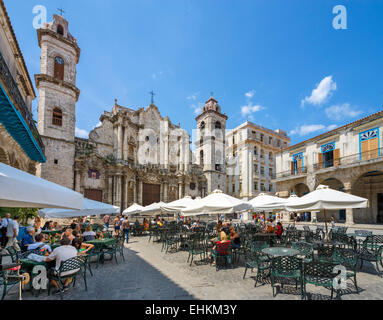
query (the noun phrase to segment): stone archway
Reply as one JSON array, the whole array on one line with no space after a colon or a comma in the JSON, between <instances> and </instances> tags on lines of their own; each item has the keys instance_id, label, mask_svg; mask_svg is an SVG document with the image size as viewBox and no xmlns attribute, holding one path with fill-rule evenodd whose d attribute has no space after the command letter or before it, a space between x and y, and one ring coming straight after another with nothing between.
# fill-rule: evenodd
<instances>
[{"instance_id":1,"label":"stone archway","mask_svg":"<svg viewBox=\"0 0 383 320\"><path fill-rule=\"evenodd\" d=\"M298 197L301 197L306 194L310 192L309 188L306 184L302 183L298 183L297 185L296 183L290 191L294 192Z\"/></svg>"},{"instance_id":2,"label":"stone archway","mask_svg":"<svg viewBox=\"0 0 383 320\"><path fill-rule=\"evenodd\" d=\"M328 186L332 189L339 191L343 191L344 190L344 186L343 182L336 178L328 178L320 182L320 185L324 185Z\"/></svg>"},{"instance_id":3,"label":"stone archway","mask_svg":"<svg viewBox=\"0 0 383 320\"><path fill-rule=\"evenodd\" d=\"M355 223L376 223L383 224L383 171L373 170L364 173L354 180L351 186L351 193L358 196L366 198L369 200L369 207L364 209L354 209L354 219Z\"/></svg>"}]
</instances>

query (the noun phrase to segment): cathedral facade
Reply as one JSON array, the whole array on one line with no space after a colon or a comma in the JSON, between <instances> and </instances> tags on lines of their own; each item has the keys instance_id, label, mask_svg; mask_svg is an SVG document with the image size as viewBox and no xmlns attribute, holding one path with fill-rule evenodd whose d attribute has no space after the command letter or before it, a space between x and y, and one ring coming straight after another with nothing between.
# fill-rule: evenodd
<instances>
[{"instance_id":1,"label":"cathedral facade","mask_svg":"<svg viewBox=\"0 0 383 320\"><path fill-rule=\"evenodd\" d=\"M37 166L37 175L51 181L83 193L85 197L119 206L123 210L135 202L144 205L160 201L169 202L186 196L203 197L210 191L203 166L194 164L190 144L190 135L178 125L173 124L168 117L162 117L156 105L152 103L146 108L135 110L119 105L116 100L110 111L105 111L100 118L100 125L91 131L88 139L75 138L75 106L81 91L76 87L76 67L80 57L80 50L74 37L69 33L68 23L62 16L54 15L53 21L38 30L38 38L41 51L41 73L35 76L36 86L39 91L38 128L44 142L47 161Z\"/></svg>"}]
</instances>

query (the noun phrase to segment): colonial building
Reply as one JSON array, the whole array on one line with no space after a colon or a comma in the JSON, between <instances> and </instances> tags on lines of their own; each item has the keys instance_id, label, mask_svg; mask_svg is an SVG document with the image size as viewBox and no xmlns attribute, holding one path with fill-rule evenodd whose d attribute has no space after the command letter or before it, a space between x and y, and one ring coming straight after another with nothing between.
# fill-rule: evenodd
<instances>
[{"instance_id":1,"label":"colonial building","mask_svg":"<svg viewBox=\"0 0 383 320\"><path fill-rule=\"evenodd\" d=\"M231 195L242 199L249 200L263 192L275 193L275 184L271 182L275 173L275 156L282 148L286 148L290 144L290 140L285 132L279 129L274 131L247 121L226 134L227 180L227 187L226 192Z\"/></svg>"},{"instance_id":2,"label":"colonial building","mask_svg":"<svg viewBox=\"0 0 383 320\"><path fill-rule=\"evenodd\" d=\"M90 132L89 139L75 138L75 106L80 92L76 85L76 66L79 61L80 51L75 38L69 33L68 23L62 16L54 15L53 21L37 31L41 54L41 71L35 78L39 94L38 126L46 146L47 162L38 168L38 175L49 180L81 192L88 198L117 205L123 210L134 202L145 205L160 201L169 202L187 195L194 197L206 195L206 179L200 167L192 164L192 156L190 148L190 137L186 131L171 123L168 117L162 117L157 107L152 103L146 110L142 108L135 110L118 105L116 100L110 112L106 111L100 116L101 125Z\"/></svg>"},{"instance_id":3,"label":"colonial building","mask_svg":"<svg viewBox=\"0 0 383 320\"><path fill-rule=\"evenodd\" d=\"M33 119L32 110L32 102L36 96L25 62L4 4L3 0L0 0L0 162L7 164L35 175L36 169L36 164L45 162L44 150L44 146Z\"/></svg>"},{"instance_id":4,"label":"colonial building","mask_svg":"<svg viewBox=\"0 0 383 320\"><path fill-rule=\"evenodd\" d=\"M356 121L287 148L277 155L276 162L277 169L276 178L272 181L276 184L279 195L287 197L291 193L301 196L313 190L320 184L328 185L332 188L369 199L369 207L365 209L351 209L332 212L328 212L338 221L343 221L349 224L358 223L383 223L383 155L381 147L383 123L383 111L381 111ZM318 221L324 218L318 213L312 212L311 219L318 215Z\"/></svg>"}]
</instances>

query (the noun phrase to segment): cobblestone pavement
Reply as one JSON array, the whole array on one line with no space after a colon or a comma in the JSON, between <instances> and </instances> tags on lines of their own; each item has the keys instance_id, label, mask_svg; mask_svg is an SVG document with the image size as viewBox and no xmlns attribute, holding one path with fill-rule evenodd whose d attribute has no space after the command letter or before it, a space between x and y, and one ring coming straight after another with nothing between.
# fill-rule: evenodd
<instances>
[{"instance_id":1,"label":"cobblestone pavement","mask_svg":"<svg viewBox=\"0 0 383 320\"><path fill-rule=\"evenodd\" d=\"M218 299L226 300L249 299L261 300L273 298L270 283L260 284L255 288L255 275L249 269L245 279L243 279L244 267L242 262L237 263L234 269L222 269L218 271L208 263L199 261L199 257L195 257L195 263L190 267L187 261L188 253L183 251L167 253L161 251L161 244L148 242L148 237L133 237L125 249L125 262L118 255L118 264L113 261L107 261L97 269L93 263L94 277L88 276L88 291L85 291L83 280L78 279L75 287L64 293L64 299L111 299L115 300L134 299ZM352 281L348 280L348 288L342 292L342 300L357 299L383 299L383 279L377 275L373 265L365 263L362 272L358 272L357 279L360 292L358 295ZM274 299L300 299L299 287L295 290L295 285L286 285L277 290L278 294ZM307 289L311 299L322 300L330 299L330 290L308 284ZM60 299L59 295L47 296L47 292L42 292L37 298L32 296L29 292L23 292L23 298L27 300L31 299L54 300ZM14 288L6 299L17 299L17 292Z\"/></svg>"}]
</instances>

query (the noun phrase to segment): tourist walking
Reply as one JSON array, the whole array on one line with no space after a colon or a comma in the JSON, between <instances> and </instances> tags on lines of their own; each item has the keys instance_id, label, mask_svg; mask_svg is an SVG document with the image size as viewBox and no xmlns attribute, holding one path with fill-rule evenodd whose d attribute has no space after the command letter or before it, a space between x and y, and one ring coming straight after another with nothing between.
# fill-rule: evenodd
<instances>
[{"instance_id":1,"label":"tourist walking","mask_svg":"<svg viewBox=\"0 0 383 320\"><path fill-rule=\"evenodd\" d=\"M8 238L7 244L6 244L5 248L13 246L17 251L21 251L19 246L18 243L17 238L19 231L19 223L18 225L19 216L15 216L13 219L9 219L8 222L7 231L6 235Z\"/></svg>"},{"instance_id":2,"label":"tourist walking","mask_svg":"<svg viewBox=\"0 0 383 320\"><path fill-rule=\"evenodd\" d=\"M128 219L124 219L122 226L124 236L126 237L126 243L128 243L129 239L130 227L130 223Z\"/></svg>"}]
</instances>

